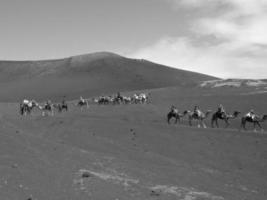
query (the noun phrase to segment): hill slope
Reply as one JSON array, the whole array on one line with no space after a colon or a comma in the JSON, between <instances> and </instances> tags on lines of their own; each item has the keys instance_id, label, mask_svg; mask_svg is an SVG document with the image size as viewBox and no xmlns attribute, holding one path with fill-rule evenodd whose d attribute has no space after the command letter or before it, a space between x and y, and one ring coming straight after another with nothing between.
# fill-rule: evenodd
<instances>
[{"instance_id":1,"label":"hill slope","mask_svg":"<svg viewBox=\"0 0 267 200\"><path fill-rule=\"evenodd\" d=\"M194 86L203 81L214 79L214 77L182 70L175 69L143 60L130 59L111 53L103 52L77 56L56 60L34 61L0 61L0 101L18 101L24 98L35 98L38 100L43 100L48 98L59 99L65 95L68 99L75 98L80 95L90 96L99 95L103 93L111 93L119 91L124 91L137 90L175 86Z\"/></svg>"}]
</instances>

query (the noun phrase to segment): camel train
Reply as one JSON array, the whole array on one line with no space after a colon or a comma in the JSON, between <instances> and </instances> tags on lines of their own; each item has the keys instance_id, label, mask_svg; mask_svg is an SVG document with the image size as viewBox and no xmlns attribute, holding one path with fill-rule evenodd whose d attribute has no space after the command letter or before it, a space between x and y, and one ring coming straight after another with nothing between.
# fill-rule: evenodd
<instances>
[{"instance_id":1,"label":"camel train","mask_svg":"<svg viewBox=\"0 0 267 200\"><path fill-rule=\"evenodd\" d=\"M20 104L19 106L19 110L21 115L31 115L31 114L34 109L35 108L41 111L42 114L40 115L45 116L49 115L53 116L54 114L54 109L58 109L57 110L59 113L65 110L66 111L68 111L68 106L67 104L63 99L62 103L58 103L52 104L52 103L49 99L43 106L38 103L34 100L28 100L24 99Z\"/></svg>"},{"instance_id":2,"label":"camel train","mask_svg":"<svg viewBox=\"0 0 267 200\"><path fill-rule=\"evenodd\" d=\"M230 123L229 121L237 118L242 112L235 111L231 114L226 112L221 104L220 104L217 111L210 115L212 112L210 109L205 112L201 111L198 106L195 106L193 111L187 110L180 112L175 106L171 106L170 110L167 114L167 122L169 125L174 117L176 124L186 117L187 115L188 119L189 126L193 126L193 121L197 121L197 127L207 128L206 122L207 118L211 115L211 124L212 129L216 126L219 129L219 120L223 121L225 125L225 128L229 127ZM68 111L68 105L64 99L61 103L53 103L49 100L43 105L39 104L34 100L28 100L24 99L19 106L19 111L21 115L30 115L35 108L41 111L42 116L54 116L56 109L59 114L64 111ZM148 101L148 95L144 93L135 94L131 97L122 96L118 92L116 96L101 96L98 98L93 98L93 102L101 105L112 104L147 103ZM246 125L248 123L252 123L255 131L257 127L263 130L261 123L267 120L267 115L260 116L255 114L253 110L250 110L249 112L241 117L241 122L239 130L247 130ZM85 106L88 110L90 101L81 97L80 98L75 106L79 107L82 110Z\"/></svg>"},{"instance_id":3,"label":"camel train","mask_svg":"<svg viewBox=\"0 0 267 200\"><path fill-rule=\"evenodd\" d=\"M175 119L175 123L180 123L183 118L187 115L188 115L188 120L189 126L192 126L192 122L193 120L197 121L197 126L200 127L207 128L205 121L211 113L213 111L209 110L208 109L205 113L201 111L198 107L199 106L195 106L194 111L186 110L183 112L179 112L177 108L175 106L171 106L170 110L167 114L167 123L169 124L171 123L171 119L174 118ZM242 113L238 111L234 111L233 114L226 113L222 105L220 104L217 111L212 114L211 119L211 127L214 128L214 123L218 129L219 127L218 120L222 120L225 124L225 128L227 128L230 124L229 120L235 119ZM246 127L246 123L252 123L254 128L255 132L257 127L258 126L262 132L264 130L263 129L260 123L265 121L266 119L267 121L267 115L260 116L255 114L253 109L248 112L248 113L241 117L241 123L239 131L240 130L247 130Z\"/></svg>"},{"instance_id":4,"label":"camel train","mask_svg":"<svg viewBox=\"0 0 267 200\"><path fill-rule=\"evenodd\" d=\"M25 99L20 103L19 108L21 116L22 115L30 115L35 108L41 111L43 116L49 115L53 116L55 112L55 108L58 112L67 111L68 111L68 106L65 100L64 100L60 103L53 103L49 100L42 106L34 100L29 100ZM100 105L117 104L127 104L136 103L134 104L143 103L148 103L148 96L150 95L145 93L135 94L131 97L123 96L118 92L117 95L111 96L101 96L97 98L93 98L92 102L96 103ZM84 99L81 95L80 98L77 103L73 104L81 109L79 110L83 110L84 107L88 109L89 108L90 100L88 99Z\"/></svg>"},{"instance_id":5,"label":"camel train","mask_svg":"<svg viewBox=\"0 0 267 200\"><path fill-rule=\"evenodd\" d=\"M101 105L111 105L128 104L143 104L148 103L149 98L149 94L143 93L138 94L134 94L132 97L124 96L122 96L118 91L117 95L103 96L101 96L97 98L93 98L93 102L98 104Z\"/></svg>"}]
</instances>

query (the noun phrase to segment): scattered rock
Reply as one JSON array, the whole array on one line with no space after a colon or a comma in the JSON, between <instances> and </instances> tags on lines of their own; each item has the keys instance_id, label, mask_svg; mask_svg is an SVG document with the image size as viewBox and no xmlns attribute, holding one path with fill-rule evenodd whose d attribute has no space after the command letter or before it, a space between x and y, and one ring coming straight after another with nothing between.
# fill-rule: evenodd
<instances>
[{"instance_id":1,"label":"scattered rock","mask_svg":"<svg viewBox=\"0 0 267 200\"><path fill-rule=\"evenodd\" d=\"M151 190L150 195L151 196L160 196L160 193L153 190Z\"/></svg>"},{"instance_id":2,"label":"scattered rock","mask_svg":"<svg viewBox=\"0 0 267 200\"><path fill-rule=\"evenodd\" d=\"M18 168L18 163L17 165L16 163L12 165L12 168Z\"/></svg>"},{"instance_id":3,"label":"scattered rock","mask_svg":"<svg viewBox=\"0 0 267 200\"><path fill-rule=\"evenodd\" d=\"M82 172L82 178L88 178L92 177L92 174L90 172L86 171Z\"/></svg>"}]
</instances>

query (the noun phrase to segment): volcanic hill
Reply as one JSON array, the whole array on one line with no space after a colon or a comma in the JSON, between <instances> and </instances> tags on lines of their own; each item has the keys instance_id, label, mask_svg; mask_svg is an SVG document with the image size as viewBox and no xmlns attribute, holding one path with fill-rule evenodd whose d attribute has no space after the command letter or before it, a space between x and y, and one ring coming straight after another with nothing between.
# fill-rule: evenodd
<instances>
[{"instance_id":1,"label":"volcanic hill","mask_svg":"<svg viewBox=\"0 0 267 200\"><path fill-rule=\"evenodd\" d=\"M75 56L67 58L55 60L29 61L0 61L0 101L13 102L17 102L24 98L34 98L37 100L44 100L48 98L54 100L61 99L64 95L69 99L76 98L81 95L90 96L105 94L111 94L118 91L125 91L140 90L176 86L195 86L204 81L215 79L214 77L192 72L172 68L154 63L144 60L132 59L108 52L99 52L90 54Z\"/></svg>"}]
</instances>

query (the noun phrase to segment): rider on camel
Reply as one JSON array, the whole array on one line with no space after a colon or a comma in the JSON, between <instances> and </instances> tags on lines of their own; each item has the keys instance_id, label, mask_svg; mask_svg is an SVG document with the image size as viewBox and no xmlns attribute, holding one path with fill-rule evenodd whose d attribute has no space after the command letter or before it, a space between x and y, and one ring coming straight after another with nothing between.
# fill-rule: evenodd
<instances>
[{"instance_id":1,"label":"rider on camel","mask_svg":"<svg viewBox=\"0 0 267 200\"><path fill-rule=\"evenodd\" d=\"M256 115L253 109L251 109L246 115L246 117L248 117L252 119L253 121Z\"/></svg>"},{"instance_id":2,"label":"rider on camel","mask_svg":"<svg viewBox=\"0 0 267 200\"><path fill-rule=\"evenodd\" d=\"M221 115L221 116L225 116L226 113L224 108L222 104L221 103L218 107L218 113L222 114Z\"/></svg>"},{"instance_id":3,"label":"rider on camel","mask_svg":"<svg viewBox=\"0 0 267 200\"><path fill-rule=\"evenodd\" d=\"M47 100L44 107L46 108L44 109L51 109L52 108L51 103L52 105L51 100Z\"/></svg>"},{"instance_id":4,"label":"rider on camel","mask_svg":"<svg viewBox=\"0 0 267 200\"><path fill-rule=\"evenodd\" d=\"M84 100L82 96L80 96L80 102L85 103L85 98Z\"/></svg>"},{"instance_id":5,"label":"rider on camel","mask_svg":"<svg viewBox=\"0 0 267 200\"><path fill-rule=\"evenodd\" d=\"M123 100L123 98L120 93L121 92L117 92L117 99L122 100Z\"/></svg>"},{"instance_id":6,"label":"rider on camel","mask_svg":"<svg viewBox=\"0 0 267 200\"><path fill-rule=\"evenodd\" d=\"M194 114L195 115L199 116L201 111L200 110L198 106L196 105L194 108L194 112L193 110Z\"/></svg>"},{"instance_id":7,"label":"rider on camel","mask_svg":"<svg viewBox=\"0 0 267 200\"><path fill-rule=\"evenodd\" d=\"M178 109L173 105L171 107L171 112L174 113L178 113Z\"/></svg>"}]
</instances>

